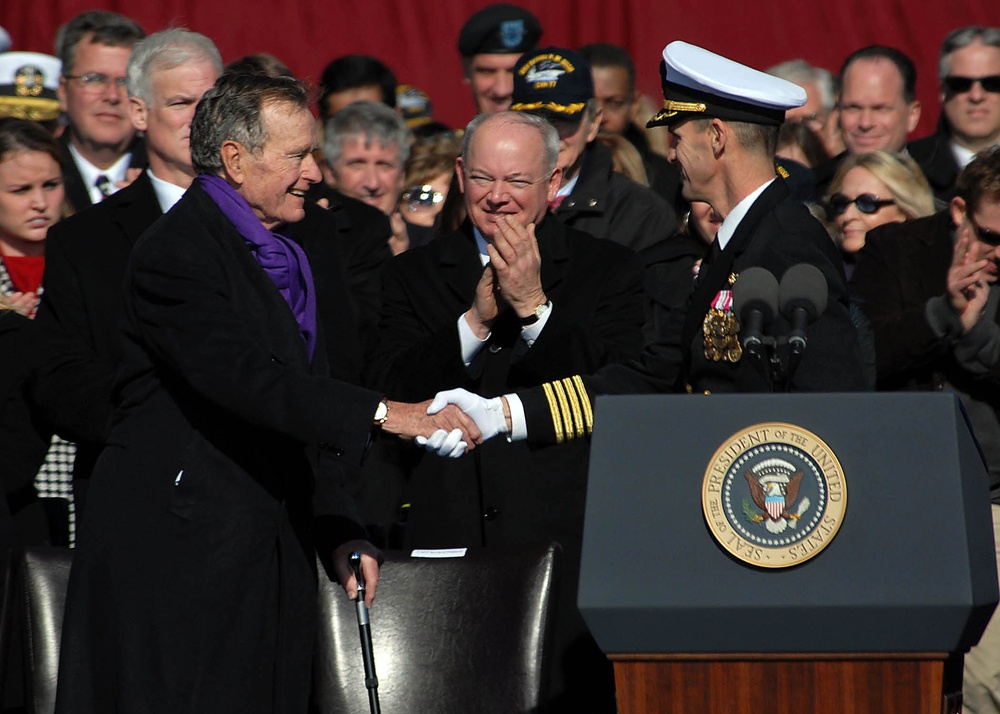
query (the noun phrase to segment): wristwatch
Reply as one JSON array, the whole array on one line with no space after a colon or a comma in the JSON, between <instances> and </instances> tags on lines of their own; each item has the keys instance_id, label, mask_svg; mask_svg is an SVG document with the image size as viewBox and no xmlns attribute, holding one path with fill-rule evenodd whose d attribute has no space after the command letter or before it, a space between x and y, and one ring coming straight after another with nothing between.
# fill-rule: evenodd
<instances>
[{"instance_id":1,"label":"wristwatch","mask_svg":"<svg viewBox=\"0 0 1000 714\"><path fill-rule=\"evenodd\" d=\"M532 313L520 319L520 323L522 327L528 327L538 322L551 308L551 301L548 301L535 307Z\"/></svg>"},{"instance_id":2,"label":"wristwatch","mask_svg":"<svg viewBox=\"0 0 1000 714\"><path fill-rule=\"evenodd\" d=\"M373 418L373 424L379 426L385 423L388 418L389 412L389 405L386 398L382 398L378 405Z\"/></svg>"}]
</instances>

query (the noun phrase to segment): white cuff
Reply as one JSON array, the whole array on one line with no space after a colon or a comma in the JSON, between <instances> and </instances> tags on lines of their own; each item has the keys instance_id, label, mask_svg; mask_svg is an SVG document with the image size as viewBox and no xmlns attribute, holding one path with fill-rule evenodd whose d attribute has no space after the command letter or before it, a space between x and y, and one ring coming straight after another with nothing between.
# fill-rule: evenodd
<instances>
[{"instance_id":1,"label":"white cuff","mask_svg":"<svg viewBox=\"0 0 1000 714\"><path fill-rule=\"evenodd\" d=\"M511 423L511 430L507 437L509 442L527 440L527 430L526 419L522 402L515 392L503 395L507 402L510 413Z\"/></svg>"},{"instance_id":2,"label":"white cuff","mask_svg":"<svg viewBox=\"0 0 1000 714\"><path fill-rule=\"evenodd\" d=\"M522 327L521 337L530 348L538 338L552 313L555 305L550 302L549 307L537 321L530 326Z\"/></svg>"},{"instance_id":3,"label":"white cuff","mask_svg":"<svg viewBox=\"0 0 1000 714\"><path fill-rule=\"evenodd\" d=\"M485 339L480 340L473 331L465 318L464 312L458 319L458 331L461 349L461 353L464 364L467 368L489 338L489 333Z\"/></svg>"}]
</instances>

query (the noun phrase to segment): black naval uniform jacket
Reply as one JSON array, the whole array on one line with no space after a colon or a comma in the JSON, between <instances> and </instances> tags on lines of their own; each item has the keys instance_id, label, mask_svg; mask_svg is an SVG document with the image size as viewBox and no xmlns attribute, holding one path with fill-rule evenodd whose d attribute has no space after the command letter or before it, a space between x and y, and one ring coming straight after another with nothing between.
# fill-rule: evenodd
<instances>
[{"instance_id":1,"label":"black naval uniform jacket","mask_svg":"<svg viewBox=\"0 0 1000 714\"><path fill-rule=\"evenodd\" d=\"M359 463L369 442L378 393L329 379L322 335L311 360L291 311L231 223L197 184L136 243L125 270L121 360L115 383L115 416L107 444L95 468L70 582L62 643L57 710L62 713L123 711L150 712L306 712L316 605L316 558L349 539L365 536L343 491L341 462Z\"/></svg>"},{"instance_id":2,"label":"black naval uniform jacket","mask_svg":"<svg viewBox=\"0 0 1000 714\"><path fill-rule=\"evenodd\" d=\"M705 356L702 322L718 292L728 288L729 277L756 265L768 269L780 281L787 269L804 262L818 267L826 279L829 295L825 313L806 329L808 346L796 371L786 388L790 391L846 391L866 389L857 334L850 317L848 295L840 257L828 234L803 205L792 199L783 180L778 178L756 199L725 248L716 257L707 256L700 269L698 282L684 309L677 312L672 325L661 340L647 347L638 361L606 367L594 375L577 380L566 378L559 381L580 403L589 403L599 394L690 391L695 393L771 391L772 386L759 366L746 353L738 362L713 361ZM518 393L524 405L530 442L551 443L564 439L588 434L593 424L565 423L556 408L551 409L543 387ZM776 337L788 336L790 323L779 315L764 333Z\"/></svg>"},{"instance_id":3,"label":"black naval uniform jacket","mask_svg":"<svg viewBox=\"0 0 1000 714\"><path fill-rule=\"evenodd\" d=\"M633 250L638 251L669 237L677 230L677 221L672 207L654 191L633 181L613 170L611 149L594 140L585 148L584 157L578 180L572 191L553 213L565 225L599 238L612 240Z\"/></svg>"},{"instance_id":4,"label":"black naval uniform jacket","mask_svg":"<svg viewBox=\"0 0 1000 714\"><path fill-rule=\"evenodd\" d=\"M483 269L469 222L453 233L395 257L386 267L380 345L376 358L375 384L393 399L423 400L442 390L460 386L489 397L538 384L570 372L589 371L639 354L643 311L641 267L634 253L618 245L569 229L548 215L537 227L543 289L554 307L538 339L530 349L521 337L521 325L511 309L497 319L489 339L467 369L462 361L457 321L470 307ZM506 545L557 540L571 551L581 536L587 450L550 448L530 452L525 445L497 439L456 460L424 456L410 480L411 510L407 536L415 547Z\"/></svg>"}]
</instances>

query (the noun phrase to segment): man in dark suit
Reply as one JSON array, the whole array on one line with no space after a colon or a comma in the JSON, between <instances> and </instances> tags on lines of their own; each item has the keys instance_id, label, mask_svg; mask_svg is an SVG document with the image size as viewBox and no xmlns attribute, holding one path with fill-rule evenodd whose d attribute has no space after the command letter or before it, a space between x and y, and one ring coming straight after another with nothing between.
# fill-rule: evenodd
<instances>
[{"instance_id":1,"label":"man in dark suit","mask_svg":"<svg viewBox=\"0 0 1000 714\"><path fill-rule=\"evenodd\" d=\"M571 370L590 370L637 354L641 343L642 308L641 268L635 256L622 246L567 228L546 212L547 201L559 187L558 138L553 127L538 116L507 112L477 117L468 127L457 173L469 218L460 230L394 258L387 266L375 383L391 397L415 400L429 397L442 388L465 387L490 395L535 385ZM410 476L408 542L415 547L478 546L498 547L556 540L563 545L569 566L560 611L552 711L614 711L610 670L575 609L575 574L578 568L588 453L584 444L533 451L498 440L481 452L453 461L425 458Z\"/></svg>"},{"instance_id":2,"label":"man in dark suit","mask_svg":"<svg viewBox=\"0 0 1000 714\"><path fill-rule=\"evenodd\" d=\"M839 124L846 150L815 167L817 195L824 196L841 163L847 155L882 150L892 153L902 153L906 150L908 134L916 128L920 118L921 106L916 97L916 69L913 60L897 49L880 45L873 45L857 50L847 57L840 69L840 84L837 101Z\"/></svg>"},{"instance_id":3,"label":"man in dark suit","mask_svg":"<svg viewBox=\"0 0 1000 714\"><path fill-rule=\"evenodd\" d=\"M41 361L32 381L33 400L40 405L58 431L79 445L74 471L78 508L82 508L82 479L88 478L110 428L112 379L121 355L118 325L122 307L121 283L127 259L138 237L178 201L195 177L189 146L190 122L199 98L212 86L222 69L219 53L209 38L180 28L154 34L135 45L128 67L132 121L146 136L150 165L131 185L102 202L57 224L47 237L46 287L36 326ZM318 300L326 334L337 347L329 351L332 375L359 384L366 345L375 342L372 334L364 344L355 338L359 324L375 325L378 313L377 274L389 254L384 242L389 227L376 222L379 214L338 195L330 195L328 212L310 204L307 217L290 231L308 252L317 284ZM354 279L345 284L345 272Z\"/></svg>"},{"instance_id":4,"label":"man in dark suit","mask_svg":"<svg viewBox=\"0 0 1000 714\"><path fill-rule=\"evenodd\" d=\"M958 177L955 195L948 209L930 217L880 227L869 233L851 281L874 331L878 389L952 390L961 397L989 468L995 537L1000 544L1000 421L997 410L1000 400L1000 290L996 287L1000 259L1000 147L979 153ZM964 710L977 713L996 712L1000 694L1000 619L994 616L978 644L966 655L963 688Z\"/></svg>"},{"instance_id":5,"label":"man in dark suit","mask_svg":"<svg viewBox=\"0 0 1000 714\"><path fill-rule=\"evenodd\" d=\"M410 437L452 427L471 445L480 434L456 411L440 421L426 414L426 406L391 402L374 392L329 378L310 268L301 248L282 233L282 226L303 219L306 189L321 178L312 152L315 140L307 89L295 79L236 73L222 76L200 101L191 125L191 156L198 178L180 201L135 244L125 271L121 361L115 384L116 409L111 435L95 469L89 510L85 515L70 581L61 650L57 712L307 712L316 609L316 554L353 596L356 584L348 566L349 552L359 550L370 590L377 584L377 558L343 493L341 463L359 463L375 430Z\"/></svg>"},{"instance_id":6,"label":"man in dark suit","mask_svg":"<svg viewBox=\"0 0 1000 714\"><path fill-rule=\"evenodd\" d=\"M935 134L909 143L909 151L922 169L937 197L945 202L954 196L957 176L977 152L1000 143L1000 29L970 26L953 30L943 41L939 57L942 113Z\"/></svg>"},{"instance_id":7,"label":"man in dark suit","mask_svg":"<svg viewBox=\"0 0 1000 714\"><path fill-rule=\"evenodd\" d=\"M138 42L128 65L131 115L135 128L146 133L150 165L126 189L54 226L47 237L45 287L36 327L40 358L32 383L32 395L60 434L78 444L74 475L76 479L88 477L110 427L112 377L121 354L118 327L122 304L121 283L127 259L138 237L178 201L194 179L188 136L196 104L222 71L221 56L208 37L176 28L158 33Z\"/></svg>"},{"instance_id":8,"label":"man in dark suit","mask_svg":"<svg viewBox=\"0 0 1000 714\"><path fill-rule=\"evenodd\" d=\"M61 108L69 122L61 139L66 151L64 177L67 199L74 210L80 210L102 200L133 179L146 164L145 148L130 119L125 72L131 49L146 34L134 21L117 13L101 10L90 10L77 16L61 27L57 34L55 51L63 66L58 91Z\"/></svg>"},{"instance_id":9,"label":"man in dark suit","mask_svg":"<svg viewBox=\"0 0 1000 714\"><path fill-rule=\"evenodd\" d=\"M682 193L687 200L707 202L722 220L709 254L702 262L694 292L658 342L647 346L639 362L607 366L591 377L569 377L490 401L462 393L438 395L432 408L452 402L475 414L484 437L507 432L513 440L527 439L539 444L558 443L588 437L594 425L590 405L596 395L607 393L670 392L689 393L862 390L865 386L860 347L850 315L842 263L827 233L802 204L792 199L783 180L774 175L774 146L786 109L806 101L802 88L683 42L673 42L664 49L662 66L664 107L648 124L668 126L671 134L671 159L679 165L683 180ZM762 266L780 280L788 269L801 263L815 266L824 277L828 294L826 310L807 329L808 348L797 362L786 345L793 326L783 315L777 315L765 332L776 344L762 360L742 350L739 317L732 312L732 292L744 270ZM772 370L771 354L783 364L783 370Z\"/></svg>"}]
</instances>

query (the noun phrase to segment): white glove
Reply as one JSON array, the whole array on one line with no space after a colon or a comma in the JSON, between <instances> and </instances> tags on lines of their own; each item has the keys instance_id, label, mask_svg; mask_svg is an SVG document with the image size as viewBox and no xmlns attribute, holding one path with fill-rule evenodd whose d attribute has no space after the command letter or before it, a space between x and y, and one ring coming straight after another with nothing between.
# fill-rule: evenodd
<instances>
[{"instance_id":1,"label":"white glove","mask_svg":"<svg viewBox=\"0 0 1000 714\"><path fill-rule=\"evenodd\" d=\"M449 432L439 428L429 438L418 435L414 440L418 445L439 456L447 458L457 458L463 455L467 449L468 444L462 440L462 430L457 428Z\"/></svg>"},{"instance_id":2,"label":"white glove","mask_svg":"<svg viewBox=\"0 0 1000 714\"><path fill-rule=\"evenodd\" d=\"M460 388L439 392L426 410L429 415L436 414L450 404L456 405L475 422L481 433L483 442L499 434L506 434L508 430L501 397L487 399L463 389Z\"/></svg>"}]
</instances>

